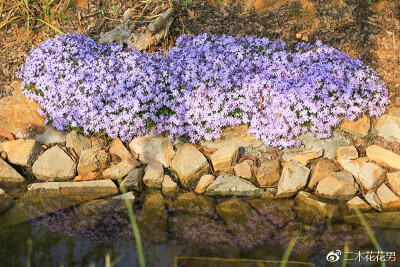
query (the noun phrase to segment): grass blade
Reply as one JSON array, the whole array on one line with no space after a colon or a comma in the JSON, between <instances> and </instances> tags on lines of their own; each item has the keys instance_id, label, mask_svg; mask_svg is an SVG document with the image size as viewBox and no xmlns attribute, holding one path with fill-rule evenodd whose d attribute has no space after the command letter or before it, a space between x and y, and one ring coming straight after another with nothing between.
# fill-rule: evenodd
<instances>
[{"instance_id":1,"label":"grass blade","mask_svg":"<svg viewBox=\"0 0 400 267\"><path fill-rule=\"evenodd\" d=\"M347 265L347 253L349 249L348 243L346 239L344 246L343 255L342 267L346 267Z\"/></svg>"},{"instance_id":2,"label":"grass blade","mask_svg":"<svg viewBox=\"0 0 400 267\"><path fill-rule=\"evenodd\" d=\"M36 18L38 19L37 20L45 24L54 30L58 33L61 34L66 34L60 30L56 27L49 23L41 19Z\"/></svg>"},{"instance_id":3,"label":"grass blade","mask_svg":"<svg viewBox=\"0 0 400 267\"><path fill-rule=\"evenodd\" d=\"M356 208L354 209L361 222L365 229L367 233L367 234L371 240L371 241L375 247L378 251L383 251L378 242L372 231L372 230L366 221L364 216L358 208ZM386 265L384 261L382 261L381 264L382 267L385 267Z\"/></svg>"},{"instance_id":4,"label":"grass blade","mask_svg":"<svg viewBox=\"0 0 400 267\"><path fill-rule=\"evenodd\" d=\"M135 216L133 210L132 206L128 199L124 197L125 204L127 208L129 217L134 235L135 237L136 249L139 261L139 263L140 267L145 267L145 263L144 256L141 239L140 233ZM121 186L121 182L122 182L121 178L118 178L118 183L123 194L127 193L125 186Z\"/></svg>"},{"instance_id":5,"label":"grass blade","mask_svg":"<svg viewBox=\"0 0 400 267\"><path fill-rule=\"evenodd\" d=\"M287 247L283 256L282 261L280 265L280 267L285 267L287 263L292 250L295 244L298 237L296 236L297 237L293 237L290 241L288 247Z\"/></svg>"},{"instance_id":6,"label":"grass blade","mask_svg":"<svg viewBox=\"0 0 400 267\"><path fill-rule=\"evenodd\" d=\"M1 24L0 25L0 29L6 25L22 17L20 16L17 16L13 17L10 19Z\"/></svg>"},{"instance_id":7,"label":"grass blade","mask_svg":"<svg viewBox=\"0 0 400 267\"><path fill-rule=\"evenodd\" d=\"M109 252L107 252L105 258L105 267L111 267L110 258L110 256Z\"/></svg>"}]
</instances>

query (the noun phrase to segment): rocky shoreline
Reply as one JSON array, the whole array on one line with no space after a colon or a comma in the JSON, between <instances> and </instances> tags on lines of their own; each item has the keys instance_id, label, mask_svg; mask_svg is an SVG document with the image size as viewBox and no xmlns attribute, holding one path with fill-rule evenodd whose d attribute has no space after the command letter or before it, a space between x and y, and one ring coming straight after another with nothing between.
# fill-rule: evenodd
<instances>
[{"instance_id":1,"label":"rocky shoreline","mask_svg":"<svg viewBox=\"0 0 400 267\"><path fill-rule=\"evenodd\" d=\"M121 200L118 178L129 192L127 196L134 203L136 198L152 189L158 191L160 198L174 201L184 198L186 205L198 202L202 205L208 202L202 199L224 199L228 201L241 201L238 197L247 199L252 203L257 203L257 199L267 203L288 199L294 203L285 208L297 210L303 214L311 213L316 221L315 215L329 221L333 218L341 218L353 223L358 222L352 210L356 207L367 213L367 217L391 227L400 227L396 221L388 218L398 218L400 208L400 156L378 145L371 145L366 148L366 155L361 157L358 151L345 136L343 131L362 138L374 131L387 140L400 142L400 108L389 108L389 112L373 121L365 116L354 122L343 122L331 138L319 140L307 135L299 136L304 146L280 150L265 146L260 140L248 135L244 126L235 127L225 130L221 138L213 141L206 141L194 145L181 138L172 143L169 139L161 136L144 136L135 138L126 146L118 139L113 140L109 145L94 143L88 138L75 131L68 133L64 143L43 144L33 139L19 139L0 142L0 209L3 224L13 224L73 206L103 198L115 201ZM33 202L35 206L35 212L26 212Z\"/></svg>"}]
</instances>

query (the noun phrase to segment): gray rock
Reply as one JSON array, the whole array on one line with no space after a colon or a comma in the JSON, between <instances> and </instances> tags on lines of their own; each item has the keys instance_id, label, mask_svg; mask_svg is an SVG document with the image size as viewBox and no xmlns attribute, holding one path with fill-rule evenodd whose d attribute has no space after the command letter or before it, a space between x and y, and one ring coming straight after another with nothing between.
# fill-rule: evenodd
<instances>
[{"instance_id":1,"label":"gray rock","mask_svg":"<svg viewBox=\"0 0 400 267\"><path fill-rule=\"evenodd\" d=\"M281 177L278 183L276 197L289 197L294 195L300 190L304 188L307 184L310 172L310 169L309 169L300 163L296 161L290 161L283 169Z\"/></svg>"},{"instance_id":2,"label":"gray rock","mask_svg":"<svg viewBox=\"0 0 400 267\"><path fill-rule=\"evenodd\" d=\"M14 201L13 197L9 196L4 190L0 188L0 213L4 212L5 211L11 207L14 203Z\"/></svg>"},{"instance_id":3,"label":"gray rock","mask_svg":"<svg viewBox=\"0 0 400 267\"><path fill-rule=\"evenodd\" d=\"M375 129L378 135L385 138L386 140L400 142L400 108L388 108L388 113L381 116L376 119Z\"/></svg>"},{"instance_id":4,"label":"gray rock","mask_svg":"<svg viewBox=\"0 0 400 267\"><path fill-rule=\"evenodd\" d=\"M8 141L0 143L0 152L3 151L7 153L7 158L10 163L23 166L31 167L34 161L39 154L41 150L40 145L35 140L29 139L20 139L16 140Z\"/></svg>"},{"instance_id":5,"label":"gray rock","mask_svg":"<svg viewBox=\"0 0 400 267\"><path fill-rule=\"evenodd\" d=\"M183 186L189 188L193 188L197 183L202 175L207 173L211 170L207 160L203 154L199 151L193 145L188 143L183 143L179 148L176 153L176 155L170 164L170 169L175 175L179 180Z\"/></svg>"},{"instance_id":6,"label":"gray rock","mask_svg":"<svg viewBox=\"0 0 400 267\"><path fill-rule=\"evenodd\" d=\"M103 172L103 177L106 179L110 179L114 180L118 179L122 179L126 176L134 169L140 165L140 163L133 159L127 159L129 160L124 160L118 164L107 169Z\"/></svg>"},{"instance_id":7,"label":"gray rock","mask_svg":"<svg viewBox=\"0 0 400 267\"><path fill-rule=\"evenodd\" d=\"M96 147L91 148L86 150L83 150L80 156L80 158L78 166L78 173L81 177L82 176L89 172L94 171L98 171L107 168L109 164L109 155L103 150L97 147Z\"/></svg>"},{"instance_id":8,"label":"gray rock","mask_svg":"<svg viewBox=\"0 0 400 267\"><path fill-rule=\"evenodd\" d=\"M139 154L139 160L143 163L147 164L151 162L157 162L161 163L164 167L168 168L170 165L170 163L175 154L172 143L169 138L157 137L138 137L133 139L129 145L130 149L135 152Z\"/></svg>"},{"instance_id":9,"label":"gray rock","mask_svg":"<svg viewBox=\"0 0 400 267\"><path fill-rule=\"evenodd\" d=\"M352 175L346 172L340 172L336 173L332 173L318 183L315 193L318 195L331 199L343 200L353 198L357 192L358 188Z\"/></svg>"},{"instance_id":10,"label":"gray rock","mask_svg":"<svg viewBox=\"0 0 400 267\"><path fill-rule=\"evenodd\" d=\"M205 195L212 196L248 196L257 197L261 196L264 191L263 189L257 187L250 182L230 174L224 174L217 177L213 183L206 189Z\"/></svg>"},{"instance_id":11,"label":"gray rock","mask_svg":"<svg viewBox=\"0 0 400 267\"><path fill-rule=\"evenodd\" d=\"M340 133L335 131L334 133L333 131L332 137L325 139L318 139L314 137L309 134L302 135L297 138L304 143L305 148L316 149L323 149L324 151L324 156L330 159L334 158L336 154L336 150L340 147L347 146L350 144L350 140L349 142L344 135Z\"/></svg>"},{"instance_id":12,"label":"gray rock","mask_svg":"<svg viewBox=\"0 0 400 267\"><path fill-rule=\"evenodd\" d=\"M3 160L0 157L0 185L4 187L8 187L17 186L22 184L26 182L26 180L15 170L8 164Z\"/></svg>"},{"instance_id":13,"label":"gray rock","mask_svg":"<svg viewBox=\"0 0 400 267\"><path fill-rule=\"evenodd\" d=\"M129 172L128 174L121 184L121 188L123 185L128 191L133 190L140 192L143 189L144 185L143 183L144 171L142 168L136 168Z\"/></svg>"},{"instance_id":14,"label":"gray rock","mask_svg":"<svg viewBox=\"0 0 400 267\"><path fill-rule=\"evenodd\" d=\"M75 152L79 155L80 155L82 151L90 148L91 146L91 142L89 139L73 130L66 136L66 147L68 147L73 148Z\"/></svg>"},{"instance_id":15,"label":"gray rock","mask_svg":"<svg viewBox=\"0 0 400 267\"><path fill-rule=\"evenodd\" d=\"M143 181L146 186L150 188L157 189L161 189L162 187L163 178L164 174L163 165L160 163L156 162L152 162L147 165L145 169L145 174L143 178Z\"/></svg>"},{"instance_id":16,"label":"gray rock","mask_svg":"<svg viewBox=\"0 0 400 267\"><path fill-rule=\"evenodd\" d=\"M38 158L33 165L32 170L37 180L42 181L63 181L73 179L76 173L76 163L57 145L47 150Z\"/></svg>"},{"instance_id":17,"label":"gray rock","mask_svg":"<svg viewBox=\"0 0 400 267\"><path fill-rule=\"evenodd\" d=\"M375 189L382 184L385 177L386 172L383 168L378 165L373 163L367 162L367 158L360 158L355 160L341 159L338 160L339 164L343 167L344 170L352 174L356 180L363 188L367 190L371 190Z\"/></svg>"}]
</instances>

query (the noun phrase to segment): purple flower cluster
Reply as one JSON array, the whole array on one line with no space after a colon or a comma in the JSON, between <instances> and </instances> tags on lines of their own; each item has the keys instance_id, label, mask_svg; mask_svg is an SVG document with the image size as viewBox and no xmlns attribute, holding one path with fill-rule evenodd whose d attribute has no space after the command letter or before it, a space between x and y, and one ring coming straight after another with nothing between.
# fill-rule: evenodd
<instances>
[{"instance_id":1,"label":"purple flower cluster","mask_svg":"<svg viewBox=\"0 0 400 267\"><path fill-rule=\"evenodd\" d=\"M196 37L185 35L179 37L174 48L164 53L142 53L133 48L124 49L116 44L101 45L83 35L67 34L47 41L31 52L19 73L25 94L41 105L41 113L49 118L53 126L60 130L67 128L82 127L86 133L103 131L113 138L118 136L125 141L137 136L146 134L152 130L156 135L167 130L171 139L185 135L194 140L218 138L223 127L249 124L249 132L262 140L267 146L286 147L300 144L296 136L309 132L316 134L319 139L329 137L333 126L337 125L342 118L353 120L365 113L375 117L384 113L388 98L387 90L375 71L360 60L318 42L314 45L302 43L298 44L294 51L288 51L282 41L273 42L266 38L218 36L203 34Z\"/></svg>"}]
</instances>

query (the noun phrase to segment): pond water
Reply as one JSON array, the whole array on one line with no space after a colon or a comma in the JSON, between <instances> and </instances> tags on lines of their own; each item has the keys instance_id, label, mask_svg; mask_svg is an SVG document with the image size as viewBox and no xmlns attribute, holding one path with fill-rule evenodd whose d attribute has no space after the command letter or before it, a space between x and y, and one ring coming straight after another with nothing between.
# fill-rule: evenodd
<instances>
[{"instance_id":1,"label":"pond water","mask_svg":"<svg viewBox=\"0 0 400 267\"><path fill-rule=\"evenodd\" d=\"M274 203L270 200L262 202L244 199L213 200L217 203L194 203L194 205L184 205L162 198L162 194L156 192L145 199L136 201L134 207L144 247L144 256L148 266L278 266L290 242L296 238L289 260L297 263L289 263L285 266L342 266L345 243L349 248L347 266L381 266L381 262L369 262L365 260L369 253L377 252L363 226L351 225L339 220L322 221L316 216L301 216L290 208L285 208L292 200ZM27 209L35 218L26 222L0 227L0 266L27 266L27 261L33 266L105 266L106 255L109 255L111 262L116 262L116 266L138 266L134 237L124 203L97 200L37 217L37 206ZM400 231L396 228L373 227L374 234L387 257L386 266L399 266ZM326 258L329 252L336 253L338 249L341 254L337 262L329 263ZM13 224L14 217L6 212L0 218L2 224ZM395 256L391 258L389 252L395 252Z\"/></svg>"}]
</instances>

